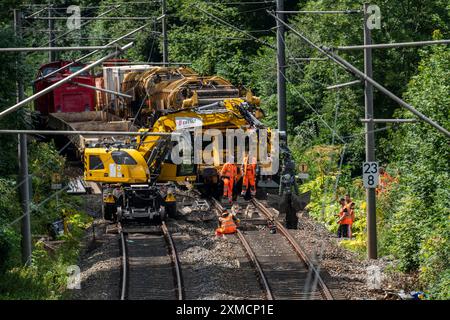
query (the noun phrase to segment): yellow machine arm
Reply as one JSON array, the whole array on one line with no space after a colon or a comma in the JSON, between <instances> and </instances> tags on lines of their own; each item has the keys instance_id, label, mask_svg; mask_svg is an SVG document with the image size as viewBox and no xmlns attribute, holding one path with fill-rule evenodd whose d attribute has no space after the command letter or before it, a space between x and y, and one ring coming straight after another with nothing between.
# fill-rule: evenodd
<instances>
[{"instance_id":1,"label":"yellow machine arm","mask_svg":"<svg viewBox=\"0 0 450 320\"><path fill-rule=\"evenodd\" d=\"M155 165L161 166L158 181L178 181L195 180L196 176L194 172L185 174L178 173L176 164L166 163L159 163L161 159L157 161L150 159L152 154L158 153L164 144L159 136L145 136L145 132L174 132L178 129L176 120L185 119L197 119L201 122L202 130L215 128L220 130L233 129L248 129L250 125L247 119L240 113L239 107L245 101L241 99L229 99L217 104L212 110L197 108L175 111L159 118L151 129L140 129L144 136L143 140L139 136L136 140L137 146L130 146L122 149L113 147L95 148L86 148L84 157L85 165L85 180L106 183L124 183L128 184L147 183L151 177Z\"/></svg>"}]
</instances>

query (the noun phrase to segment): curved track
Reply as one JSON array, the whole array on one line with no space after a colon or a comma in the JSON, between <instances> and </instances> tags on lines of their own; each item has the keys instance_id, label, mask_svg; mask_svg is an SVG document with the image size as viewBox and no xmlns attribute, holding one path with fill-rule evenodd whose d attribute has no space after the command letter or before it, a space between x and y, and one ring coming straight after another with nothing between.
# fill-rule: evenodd
<instances>
[{"instance_id":1,"label":"curved track","mask_svg":"<svg viewBox=\"0 0 450 320\"><path fill-rule=\"evenodd\" d=\"M299 296L301 298L311 299L320 298L327 300L333 300L334 298L329 289L323 280L319 272L306 253L300 246L294 238L284 226L281 222L275 219L271 211L262 203L256 199L252 199L252 203L261 214L268 220L272 221L275 225L277 229L294 251L306 268L308 274L303 285L305 290L303 295ZM318 290L316 290L316 283L318 286Z\"/></svg>"},{"instance_id":2,"label":"curved track","mask_svg":"<svg viewBox=\"0 0 450 320\"><path fill-rule=\"evenodd\" d=\"M258 277L261 283L261 285L265 293L267 300L274 300L273 295L267 279L263 270L258 260L249 243L241 231L237 230L237 236L244 248L254 267ZM212 198L213 206L217 208L221 212L225 209L221 205L217 200Z\"/></svg>"},{"instance_id":3,"label":"curved track","mask_svg":"<svg viewBox=\"0 0 450 320\"><path fill-rule=\"evenodd\" d=\"M252 203L262 217L271 221L277 226L278 234L270 234L267 229L257 230L238 231L236 234L247 253L257 273L266 296L267 300L292 299L322 300L320 299L332 300L333 296L320 275L320 274L307 255L284 226L274 218L270 210L263 204L253 198ZM213 200L213 204L220 212L224 209L218 201Z\"/></svg>"},{"instance_id":4,"label":"curved track","mask_svg":"<svg viewBox=\"0 0 450 320\"><path fill-rule=\"evenodd\" d=\"M133 232L121 231L122 269L121 300L172 300L176 299L180 300L184 299L183 282L180 265L176 249L166 224L163 222L159 229L159 232Z\"/></svg>"}]
</instances>

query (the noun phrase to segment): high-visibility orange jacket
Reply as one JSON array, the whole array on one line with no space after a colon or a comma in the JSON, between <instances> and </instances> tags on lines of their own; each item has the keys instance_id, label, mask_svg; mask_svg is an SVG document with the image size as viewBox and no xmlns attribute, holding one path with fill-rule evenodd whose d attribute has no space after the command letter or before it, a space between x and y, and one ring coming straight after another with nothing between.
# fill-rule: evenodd
<instances>
[{"instance_id":1,"label":"high-visibility orange jacket","mask_svg":"<svg viewBox=\"0 0 450 320\"><path fill-rule=\"evenodd\" d=\"M339 215L340 219L339 224L345 224L347 225L352 224L352 219L350 215L350 210L346 207L348 206L345 206L340 210ZM347 209L347 210L345 213L344 210Z\"/></svg>"},{"instance_id":2,"label":"high-visibility orange jacket","mask_svg":"<svg viewBox=\"0 0 450 320\"><path fill-rule=\"evenodd\" d=\"M353 208L352 210L351 206L354 204L352 200L351 202L347 203L346 206L347 209L350 216L349 215L349 219L350 220L346 221L350 223L346 223L352 225L355 217L355 213Z\"/></svg>"},{"instance_id":3,"label":"high-visibility orange jacket","mask_svg":"<svg viewBox=\"0 0 450 320\"><path fill-rule=\"evenodd\" d=\"M231 202L232 201L233 193L234 186L237 173L237 167L235 164L231 163L225 163L221 171L221 177L225 179L223 180L224 184L224 189L223 196L228 198Z\"/></svg>"},{"instance_id":4,"label":"high-visibility orange jacket","mask_svg":"<svg viewBox=\"0 0 450 320\"><path fill-rule=\"evenodd\" d=\"M234 181L235 178L237 174L237 168L235 164L231 163L225 163L223 167L222 166L221 175L222 177L226 177L230 178Z\"/></svg>"},{"instance_id":5,"label":"high-visibility orange jacket","mask_svg":"<svg viewBox=\"0 0 450 320\"><path fill-rule=\"evenodd\" d=\"M255 163L249 163L249 161L248 156L245 156L243 162L244 166L243 167L243 174L246 175L250 174L254 176L256 173L256 163L257 162L253 161Z\"/></svg>"},{"instance_id":6,"label":"high-visibility orange jacket","mask_svg":"<svg viewBox=\"0 0 450 320\"><path fill-rule=\"evenodd\" d=\"M235 233L237 229L236 225L233 219L233 215L229 214L228 216L223 218L221 216L219 219L221 223L221 225L218 229L219 233L226 234L228 234Z\"/></svg>"},{"instance_id":7,"label":"high-visibility orange jacket","mask_svg":"<svg viewBox=\"0 0 450 320\"><path fill-rule=\"evenodd\" d=\"M256 159L254 159L253 163L249 163L249 159L248 156L244 156L243 167L243 176L242 191L241 195L245 195L247 192L248 187L250 187L250 191L253 196L256 195Z\"/></svg>"}]
</instances>

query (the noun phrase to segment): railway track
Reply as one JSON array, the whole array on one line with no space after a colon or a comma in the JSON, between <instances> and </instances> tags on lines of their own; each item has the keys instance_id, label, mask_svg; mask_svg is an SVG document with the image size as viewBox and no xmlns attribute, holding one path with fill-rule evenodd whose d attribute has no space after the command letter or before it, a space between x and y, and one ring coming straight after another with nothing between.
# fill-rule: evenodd
<instances>
[{"instance_id":1,"label":"railway track","mask_svg":"<svg viewBox=\"0 0 450 320\"><path fill-rule=\"evenodd\" d=\"M333 296L321 277L319 272L306 254L298 244L286 228L278 221L274 217L270 210L260 202L253 198L252 203L260 215L274 223L279 233L271 234L267 230L248 230L244 231L238 230L236 234L252 263L258 276L262 288L268 300L288 299L315 300L332 300ZM214 207L220 211L224 209L218 201L213 200Z\"/></svg>"},{"instance_id":2,"label":"railway track","mask_svg":"<svg viewBox=\"0 0 450 320\"><path fill-rule=\"evenodd\" d=\"M166 225L163 221L158 231L152 230L148 230L151 232L129 232L123 229L121 230L120 235L122 258L122 263L121 300L184 300L183 281L182 274L177 252L171 235Z\"/></svg>"}]
</instances>

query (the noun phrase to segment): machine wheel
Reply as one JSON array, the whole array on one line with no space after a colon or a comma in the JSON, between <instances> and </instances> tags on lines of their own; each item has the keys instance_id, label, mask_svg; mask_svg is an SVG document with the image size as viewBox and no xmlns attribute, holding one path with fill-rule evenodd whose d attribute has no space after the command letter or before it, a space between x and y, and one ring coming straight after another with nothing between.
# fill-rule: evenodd
<instances>
[{"instance_id":1,"label":"machine wheel","mask_svg":"<svg viewBox=\"0 0 450 320\"><path fill-rule=\"evenodd\" d=\"M102 206L102 210L103 218L106 220L111 221L115 221L117 218L117 209L115 205L116 204L107 204L103 203Z\"/></svg>"},{"instance_id":2,"label":"machine wheel","mask_svg":"<svg viewBox=\"0 0 450 320\"><path fill-rule=\"evenodd\" d=\"M156 216L152 217L154 218L149 221L152 221L157 224L163 223L161 222L167 220L167 214L165 208L163 207L160 214Z\"/></svg>"},{"instance_id":3,"label":"machine wheel","mask_svg":"<svg viewBox=\"0 0 450 320\"><path fill-rule=\"evenodd\" d=\"M120 207L117 207L117 211L116 213L117 221L121 221L122 219L122 207L118 206Z\"/></svg>"},{"instance_id":4,"label":"machine wheel","mask_svg":"<svg viewBox=\"0 0 450 320\"><path fill-rule=\"evenodd\" d=\"M296 214L296 212L292 205L292 196L290 195L284 195L282 201L284 200L286 204L286 219L285 217L286 224L286 228L291 229L297 229L298 225L298 218Z\"/></svg>"},{"instance_id":5,"label":"machine wheel","mask_svg":"<svg viewBox=\"0 0 450 320\"><path fill-rule=\"evenodd\" d=\"M177 208L176 202L167 202L165 206L166 212L169 218L176 218Z\"/></svg>"}]
</instances>

